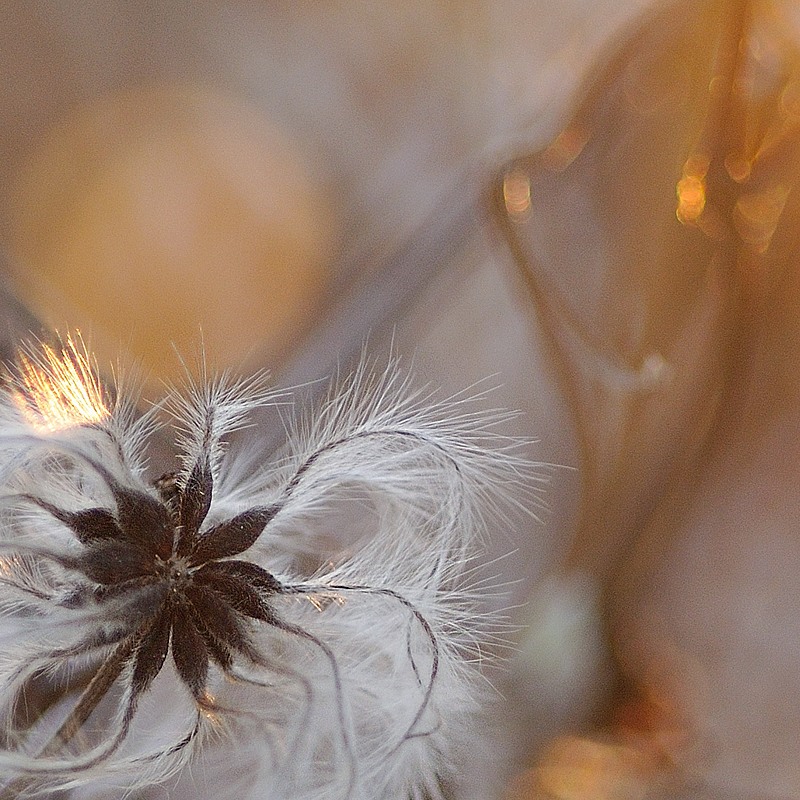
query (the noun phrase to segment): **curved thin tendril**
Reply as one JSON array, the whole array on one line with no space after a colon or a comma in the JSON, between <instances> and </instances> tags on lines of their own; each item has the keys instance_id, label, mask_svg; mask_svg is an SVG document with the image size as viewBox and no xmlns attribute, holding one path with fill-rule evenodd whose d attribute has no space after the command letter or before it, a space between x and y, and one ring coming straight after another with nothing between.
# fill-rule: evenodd
<instances>
[{"instance_id":1,"label":"curved thin tendril","mask_svg":"<svg viewBox=\"0 0 800 800\"><path fill-rule=\"evenodd\" d=\"M375 587L364 585L328 584L315 587L296 585L284 586L286 593L309 594L333 590L342 591L350 591L390 597L396 600L411 612L422 628L430 642L432 650L432 660L429 680L421 703L410 725L390 754L394 753L407 739L414 737L413 731L422 718L431 700L433 689L438 673L440 656L437 638L430 624L421 612L406 598L394 590L383 587ZM416 667L413 660L413 656L409 655L415 673Z\"/></svg>"}]
</instances>

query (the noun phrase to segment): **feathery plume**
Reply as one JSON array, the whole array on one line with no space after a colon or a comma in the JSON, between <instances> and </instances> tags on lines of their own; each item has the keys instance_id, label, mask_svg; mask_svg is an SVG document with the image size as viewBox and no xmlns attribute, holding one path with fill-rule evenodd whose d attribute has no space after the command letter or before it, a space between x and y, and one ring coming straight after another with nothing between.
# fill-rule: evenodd
<instances>
[{"instance_id":1,"label":"feathery plume","mask_svg":"<svg viewBox=\"0 0 800 800\"><path fill-rule=\"evenodd\" d=\"M188 794L245 798L352 800L439 798L475 725L480 683L472 654L477 633L460 577L478 542L486 514L501 515L509 488L527 485L531 466L495 428L507 414L477 411L467 395L444 401L414 390L395 364L380 375L365 365L331 390L320 408L288 426L287 446L265 464L253 430L251 450L227 448L226 440L257 407L278 402L261 377L239 382L224 378L191 387L164 404L180 450L179 468L152 482L146 476L146 443L160 409L137 418L133 401L103 387L81 341L69 338L63 348L28 349L0 409L0 798L41 796L56 790L73 790L75 797L112 797L153 786L194 786ZM317 533L350 520L353 534L331 560L302 567Z\"/></svg>"}]
</instances>

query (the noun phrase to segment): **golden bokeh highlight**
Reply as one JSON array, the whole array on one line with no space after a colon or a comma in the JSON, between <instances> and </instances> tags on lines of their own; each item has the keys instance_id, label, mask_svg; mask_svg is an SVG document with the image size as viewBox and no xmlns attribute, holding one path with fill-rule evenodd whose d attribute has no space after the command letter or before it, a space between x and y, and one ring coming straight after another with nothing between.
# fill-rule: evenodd
<instances>
[{"instance_id":1,"label":"golden bokeh highlight","mask_svg":"<svg viewBox=\"0 0 800 800\"><path fill-rule=\"evenodd\" d=\"M100 423L109 416L109 409L102 385L98 378L96 365L79 334L74 338L70 335L59 351L44 343L38 350L30 349L19 354L17 385L12 391L14 401L28 423L41 432L56 432L79 426Z\"/></svg>"},{"instance_id":2,"label":"golden bokeh highlight","mask_svg":"<svg viewBox=\"0 0 800 800\"><path fill-rule=\"evenodd\" d=\"M706 176L709 166L709 159L701 154L696 154L685 161L682 177L677 183L676 188L677 202L676 215L679 221L687 226L696 224L705 210L706 202Z\"/></svg>"},{"instance_id":3,"label":"golden bokeh highlight","mask_svg":"<svg viewBox=\"0 0 800 800\"><path fill-rule=\"evenodd\" d=\"M676 191L678 198L678 204L676 212L678 218L682 223L687 224L696 222L704 211L706 198L704 180L700 177L691 175L681 179L676 186Z\"/></svg>"}]
</instances>

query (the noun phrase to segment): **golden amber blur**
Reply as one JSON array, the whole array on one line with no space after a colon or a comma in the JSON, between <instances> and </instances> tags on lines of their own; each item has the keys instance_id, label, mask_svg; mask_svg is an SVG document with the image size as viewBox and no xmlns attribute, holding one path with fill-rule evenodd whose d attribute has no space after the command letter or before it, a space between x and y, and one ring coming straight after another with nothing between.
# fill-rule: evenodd
<instances>
[{"instance_id":1,"label":"golden amber blur","mask_svg":"<svg viewBox=\"0 0 800 800\"><path fill-rule=\"evenodd\" d=\"M80 109L50 132L19 172L11 196L11 239L15 285L22 298L52 327L86 328L101 361L114 360L122 353L150 373L156 384L182 376L182 366L172 347L183 355L195 355L201 342L212 367L241 367L248 356L263 363L277 357L308 324L326 286L334 226L331 207L294 144L257 109L234 95L192 86L161 86L119 94Z\"/></svg>"},{"instance_id":2,"label":"golden amber blur","mask_svg":"<svg viewBox=\"0 0 800 800\"><path fill-rule=\"evenodd\" d=\"M575 736L563 736L553 741L537 767L520 776L511 787L506 800L644 800L658 772L656 764L650 755L632 746Z\"/></svg>"},{"instance_id":3,"label":"golden amber blur","mask_svg":"<svg viewBox=\"0 0 800 800\"><path fill-rule=\"evenodd\" d=\"M744 194L737 200L734 211L734 221L736 229L745 245L749 247L754 253L765 253L768 249L780 219L790 191L782 186L776 186L762 191Z\"/></svg>"},{"instance_id":4,"label":"golden amber blur","mask_svg":"<svg viewBox=\"0 0 800 800\"><path fill-rule=\"evenodd\" d=\"M700 217L705 207L705 187L703 179L696 176L688 176L681 179L677 185L678 206L676 213L679 220L685 223L694 222Z\"/></svg>"},{"instance_id":5,"label":"golden amber blur","mask_svg":"<svg viewBox=\"0 0 800 800\"><path fill-rule=\"evenodd\" d=\"M751 162L747 159L734 154L728 154L723 161L727 172L731 179L738 183L745 182L751 173L752 167Z\"/></svg>"},{"instance_id":6,"label":"golden amber blur","mask_svg":"<svg viewBox=\"0 0 800 800\"><path fill-rule=\"evenodd\" d=\"M706 176L710 163L708 157L701 153L696 153L688 158L684 165L683 176L677 183L676 192L678 201L676 211L677 218L684 224L694 224L700 217L705 209L706 201Z\"/></svg>"}]
</instances>

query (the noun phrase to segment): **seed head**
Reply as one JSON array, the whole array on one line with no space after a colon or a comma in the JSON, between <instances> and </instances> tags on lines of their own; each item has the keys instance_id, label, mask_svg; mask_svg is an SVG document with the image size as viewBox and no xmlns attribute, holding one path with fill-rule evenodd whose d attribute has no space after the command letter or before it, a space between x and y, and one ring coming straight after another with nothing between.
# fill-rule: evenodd
<instances>
[{"instance_id":1,"label":"seed head","mask_svg":"<svg viewBox=\"0 0 800 800\"><path fill-rule=\"evenodd\" d=\"M333 389L317 411L288 425L287 445L279 454L260 453L255 429L249 450L227 450L226 441L255 408L277 401L261 379L238 383L223 379L175 394L167 405L181 454L178 469L151 482L146 476L146 441L158 423L155 411L137 418L131 400L100 385L87 352L69 338L63 352L24 356L21 376L0 404L0 694L3 725L0 747L0 798L45 794L57 789L75 789L80 797L118 797L121 790L184 786L192 796L225 796L307 799L437 798L457 764L460 746L473 736L478 683L470 649L476 631L458 577L476 545L483 518L499 511L502 490L521 482L530 465L513 453L514 443L492 432L505 414L474 412L464 397L442 402L412 391L395 366L379 375L364 367ZM347 522L360 532L343 551L304 569L315 533ZM63 381L84 383L84 389L62 390Z\"/></svg>"}]
</instances>

